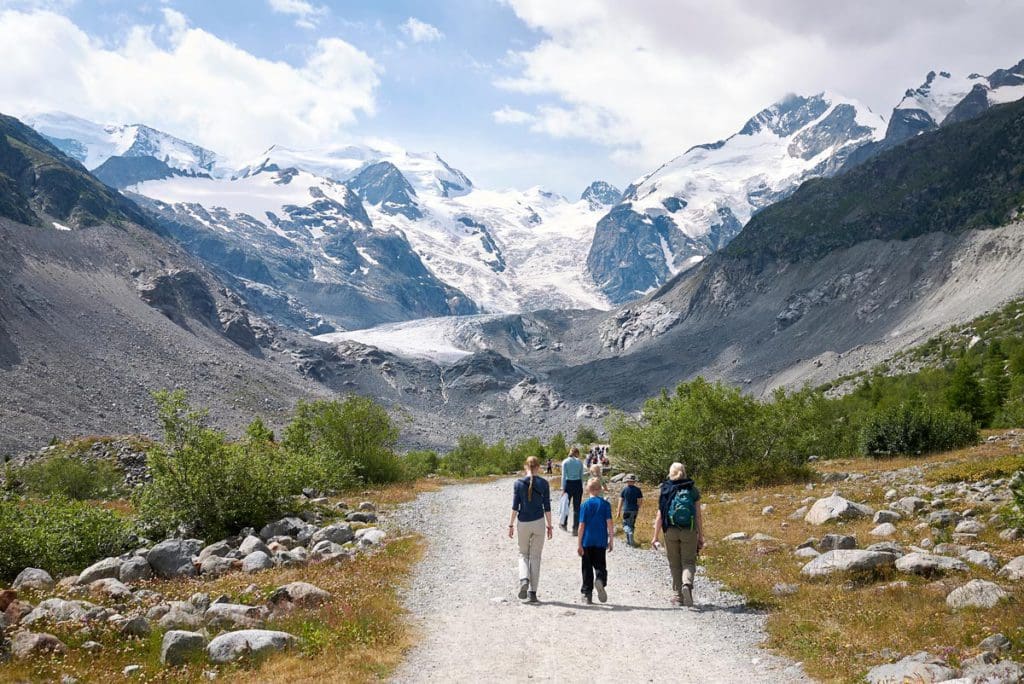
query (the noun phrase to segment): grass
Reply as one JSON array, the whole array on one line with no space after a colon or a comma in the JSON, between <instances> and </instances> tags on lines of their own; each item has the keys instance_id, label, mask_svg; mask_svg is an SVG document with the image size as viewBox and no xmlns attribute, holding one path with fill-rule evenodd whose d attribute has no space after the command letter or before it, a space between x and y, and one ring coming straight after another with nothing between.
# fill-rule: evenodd
<instances>
[{"instance_id":1,"label":"grass","mask_svg":"<svg viewBox=\"0 0 1024 684\"><path fill-rule=\"evenodd\" d=\"M243 682L373 682L385 677L400 663L413 637L400 602L401 591L425 547L417 535L393 539L378 552L337 564L313 564L300 568L278 568L255 574L232 573L217 579L192 579L141 583L170 599L185 600L195 592L227 596L233 601L254 604L262 603L277 587L292 581L307 581L333 594L333 601L316 610L300 611L269 623L267 629L279 629L303 637L303 648L248 666L215 667L202 663L167 669L158 662L162 636L159 632L146 639L125 639L108 627L52 626L43 628L64 641L70 652L62 658L44 659L0 665L0 681L57 681L68 673L84 682L123 679L122 669L130 664L143 666L136 679L149 682L193 682L203 680L203 670L218 669L219 680ZM435 490L441 485L432 479L343 492L343 498L353 506L366 499L383 508L411 500L422 492ZM104 645L98 658L78 648L89 639ZM26 597L34 602L53 595L62 595L60 591ZM245 591L253 583L256 591Z\"/></svg>"},{"instance_id":2,"label":"grass","mask_svg":"<svg viewBox=\"0 0 1024 684\"><path fill-rule=\"evenodd\" d=\"M821 470L864 473L869 476L860 480L818 484L810 491L798 484L731 493L727 496L708 495L705 516L708 545L701 557L710 575L747 597L751 605L769 610L767 645L804 664L808 674L824 681L858 681L870 667L923 649L957 662L977 654L977 643L994 632L1002 632L1015 644L1009 656L1020 661L1024 656L1024 585L1013 585L984 569L972 565L970 576L929 579L894 573L876 578L843 578L818 582L804 581L798 573L805 562L792 556L793 547L807 539L833 532L856 535L860 548L879 540L867 534L874 526L870 519L817 527L787 517L807 498L829 495L834 488L849 499L864 502L877 509L886 507L884 493L891 483L882 478L885 472L919 465L930 482L946 481L953 473L975 474L975 479L1001 476L1008 464L1021 461L1005 440L920 459L853 459L824 463ZM973 577L997 582L1011 593L1014 599L988 611L952 611L944 604L947 593ZM977 543L1005 561L1024 553L1024 543L999 540L996 526L989 526ZM724 535L739 531L752 535L759 532L775 537L775 542L722 542ZM913 533L910 521L901 521L895 542L917 544L929 532ZM777 583L798 584L797 594L777 597L772 590ZM640 539L649 539L649 521L638 528ZM980 521L999 509L981 509ZM770 504L777 512L766 516L760 511ZM653 506L649 506L643 518L653 518ZM887 585L892 580L906 581L906 585ZM967 505L962 503L951 506L956 511Z\"/></svg>"}]
</instances>

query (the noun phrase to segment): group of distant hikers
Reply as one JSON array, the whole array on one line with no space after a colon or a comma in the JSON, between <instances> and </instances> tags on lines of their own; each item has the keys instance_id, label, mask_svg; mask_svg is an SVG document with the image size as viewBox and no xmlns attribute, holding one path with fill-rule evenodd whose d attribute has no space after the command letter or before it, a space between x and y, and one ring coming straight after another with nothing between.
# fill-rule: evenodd
<instances>
[{"instance_id":1,"label":"group of distant hikers","mask_svg":"<svg viewBox=\"0 0 1024 684\"><path fill-rule=\"evenodd\" d=\"M608 574L606 553L614 548L614 519L620 517L628 546L637 546L634 534L644 496L633 475L626 476L614 518L610 503L603 495L606 491L601 461L583 464L578 447L573 447L561 465L561 483L560 528L567 532L570 507L572 512L572 535L578 538L577 552L581 560L582 581L581 596L584 603L592 604L595 590L601 603L607 601ZM673 605L693 606L693 586L697 555L704 544L702 515L699 507L700 494L692 479L688 478L683 463L676 462L670 466L667 479L661 483L652 546L660 550L663 537L672 579ZM540 603L537 597L544 540L553 537L550 484L539 473L541 466L538 457L530 456L524 464L525 475L515 481L508 537L518 536L519 558L519 583L518 598L529 603ZM604 465L609 465L605 450L598 453ZM584 490L589 497L583 500Z\"/></svg>"}]
</instances>

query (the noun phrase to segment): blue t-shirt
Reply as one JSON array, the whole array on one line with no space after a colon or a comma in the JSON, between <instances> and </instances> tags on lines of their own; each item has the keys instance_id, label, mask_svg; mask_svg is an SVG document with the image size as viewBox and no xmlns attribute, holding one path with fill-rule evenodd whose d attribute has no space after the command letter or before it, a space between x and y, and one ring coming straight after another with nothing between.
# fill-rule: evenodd
<instances>
[{"instance_id":1,"label":"blue t-shirt","mask_svg":"<svg viewBox=\"0 0 1024 684\"><path fill-rule=\"evenodd\" d=\"M533 490L531 498L529 491L531 477L525 476L515 481L512 508L518 512L518 520L522 522L530 522L542 518L545 512L550 512L551 508L549 483L543 477L533 476Z\"/></svg>"},{"instance_id":2,"label":"blue t-shirt","mask_svg":"<svg viewBox=\"0 0 1024 684\"><path fill-rule=\"evenodd\" d=\"M600 496L592 496L583 503L580 509L580 522L585 525L582 547L595 547L606 548L608 544L608 538L607 521L612 519L612 511L610 503Z\"/></svg>"},{"instance_id":3,"label":"blue t-shirt","mask_svg":"<svg viewBox=\"0 0 1024 684\"><path fill-rule=\"evenodd\" d=\"M635 512L639 510L639 501L644 498L642 491L637 487L633 485L626 485L621 492L620 496L623 501L623 512Z\"/></svg>"}]
</instances>

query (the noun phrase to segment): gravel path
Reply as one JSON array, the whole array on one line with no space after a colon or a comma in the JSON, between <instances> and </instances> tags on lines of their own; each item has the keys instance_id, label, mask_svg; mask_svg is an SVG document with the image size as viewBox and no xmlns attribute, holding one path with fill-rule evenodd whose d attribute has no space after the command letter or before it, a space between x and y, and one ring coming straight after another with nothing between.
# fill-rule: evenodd
<instances>
[{"instance_id":1,"label":"gravel path","mask_svg":"<svg viewBox=\"0 0 1024 684\"><path fill-rule=\"evenodd\" d=\"M418 621L422 637L394 678L398 682L439 681L507 682L524 680L571 682L601 681L808 682L799 666L758 649L764 636L762 616L743 607L742 600L708 581L701 571L695 589L696 609L674 608L669 603L670 579L667 562L661 554L617 545L609 557L609 603L586 606L579 603L580 565L572 536L556 528L554 539L545 543L538 606L523 605L513 596L517 586L517 544L505 534L511 501L512 479L494 483L450 486L422 496L397 510L391 521L403 530L423 534L430 546L416 571L405 604Z\"/></svg>"}]
</instances>

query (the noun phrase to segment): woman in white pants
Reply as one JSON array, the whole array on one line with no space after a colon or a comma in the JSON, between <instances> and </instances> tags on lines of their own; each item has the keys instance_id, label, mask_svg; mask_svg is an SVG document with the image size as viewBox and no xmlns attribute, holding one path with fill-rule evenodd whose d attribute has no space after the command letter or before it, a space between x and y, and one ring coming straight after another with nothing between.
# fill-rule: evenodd
<instances>
[{"instance_id":1,"label":"woman in white pants","mask_svg":"<svg viewBox=\"0 0 1024 684\"><path fill-rule=\"evenodd\" d=\"M542 477L537 476L541 464L537 457L531 456L524 462L525 476L515 481L512 509L508 531L509 539L518 533L519 556L519 587L518 598L529 603L538 603L537 594L540 572L541 558L545 537L550 540L552 536L550 489L548 482Z\"/></svg>"}]
</instances>

